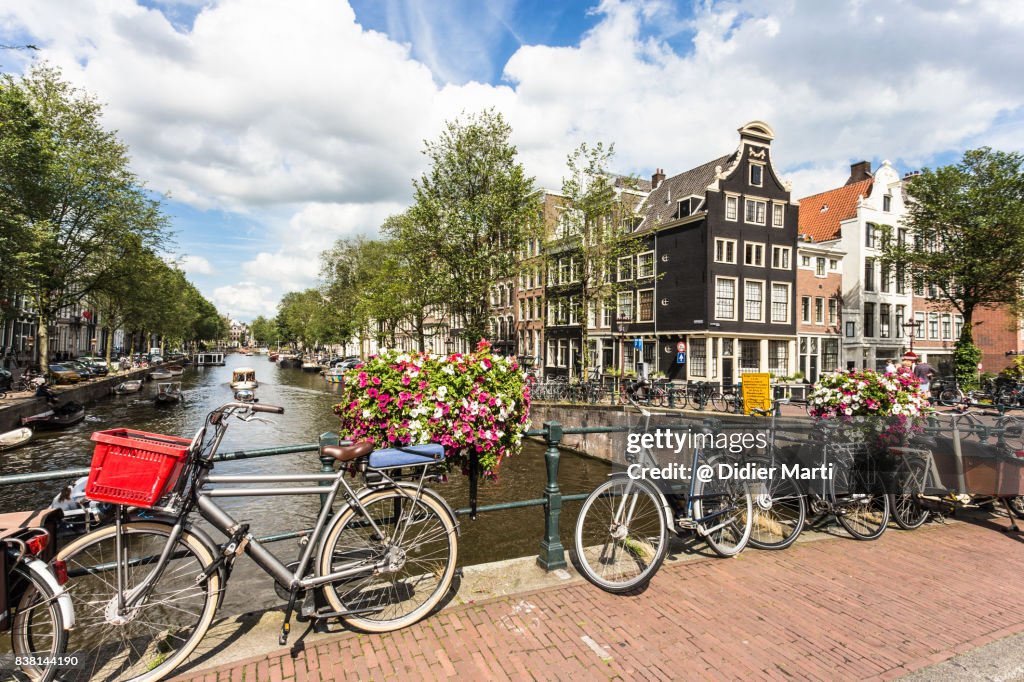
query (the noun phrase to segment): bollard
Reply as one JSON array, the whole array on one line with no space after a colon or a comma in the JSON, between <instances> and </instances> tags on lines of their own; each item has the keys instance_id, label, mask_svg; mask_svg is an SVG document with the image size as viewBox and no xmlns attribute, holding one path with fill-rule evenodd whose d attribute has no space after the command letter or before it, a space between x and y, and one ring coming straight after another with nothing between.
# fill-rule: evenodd
<instances>
[{"instance_id":1,"label":"bollard","mask_svg":"<svg viewBox=\"0 0 1024 682\"><path fill-rule=\"evenodd\" d=\"M544 494L545 504L545 532L537 562L546 570L550 571L566 567L565 552L559 537L559 525L562 498L557 481L560 455L558 446L563 436L562 426L556 421L544 422L545 437L548 445L545 455L547 471L547 483Z\"/></svg>"},{"instance_id":2,"label":"bollard","mask_svg":"<svg viewBox=\"0 0 1024 682\"><path fill-rule=\"evenodd\" d=\"M675 408L675 390L670 383L667 390L668 396L668 408Z\"/></svg>"},{"instance_id":3,"label":"bollard","mask_svg":"<svg viewBox=\"0 0 1024 682\"><path fill-rule=\"evenodd\" d=\"M319 457L322 466L321 467L320 473L329 474L334 472L335 458L323 455L322 448L326 446L336 446L340 443L338 433L327 432L320 435L319 440L319 445L321 450ZM321 510L327 501L327 494L320 494ZM318 485L325 486L329 486L332 484L322 481Z\"/></svg>"}]
</instances>

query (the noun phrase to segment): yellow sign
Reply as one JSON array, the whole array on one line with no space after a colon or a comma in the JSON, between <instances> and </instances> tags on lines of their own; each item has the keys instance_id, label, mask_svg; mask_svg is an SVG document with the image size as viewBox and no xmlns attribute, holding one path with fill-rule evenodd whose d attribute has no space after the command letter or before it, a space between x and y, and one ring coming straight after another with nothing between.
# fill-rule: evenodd
<instances>
[{"instance_id":1,"label":"yellow sign","mask_svg":"<svg viewBox=\"0 0 1024 682\"><path fill-rule=\"evenodd\" d=\"M772 398L769 373L747 373L742 375L742 391L744 407L744 414L749 415L754 408L765 410L771 409Z\"/></svg>"}]
</instances>

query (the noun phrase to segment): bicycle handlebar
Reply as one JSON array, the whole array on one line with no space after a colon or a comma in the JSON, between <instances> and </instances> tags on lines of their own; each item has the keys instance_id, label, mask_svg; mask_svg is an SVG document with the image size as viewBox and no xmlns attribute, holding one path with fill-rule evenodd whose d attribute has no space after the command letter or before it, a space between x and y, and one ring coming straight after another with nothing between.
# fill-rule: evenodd
<instances>
[{"instance_id":1,"label":"bicycle handlebar","mask_svg":"<svg viewBox=\"0 0 1024 682\"><path fill-rule=\"evenodd\" d=\"M277 414L284 414L284 407L263 404L253 403L250 408L255 412L263 412Z\"/></svg>"}]
</instances>

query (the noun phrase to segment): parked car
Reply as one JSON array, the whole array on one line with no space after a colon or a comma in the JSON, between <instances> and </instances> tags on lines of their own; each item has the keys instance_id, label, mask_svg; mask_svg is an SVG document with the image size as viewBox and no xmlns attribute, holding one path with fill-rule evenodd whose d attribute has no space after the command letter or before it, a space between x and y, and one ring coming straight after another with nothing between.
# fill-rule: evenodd
<instances>
[{"instance_id":1,"label":"parked car","mask_svg":"<svg viewBox=\"0 0 1024 682\"><path fill-rule=\"evenodd\" d=\"M68 365L62 364L51 364L49 367L49 373L52 381L59 384L66 383L72 384L79 383L82 379L81 375L76 372L73 368Z\"/></svg>"},{"instance_id":2,"label":"parked car","mask_svg":"<svg viewBox=\"0 0 1024 682\"><path fill-rule=\"evenodd\" d=\"M88 380L95 377L96 374L90 365L80 360L71 360L64 363L71 369L80 375L82 380Z\"/></svg>"},{"instance_id":3,"label":"parked car","mask_svg":"<svg viewBox=\"0 0 1024 682\"><path fill-rule=\"evenodd\" d=\"M83 356L76 359L88 366L95 376L106 376L109 372L105 359L103 358L92 356Z\"/></svg>"}]
</instances>

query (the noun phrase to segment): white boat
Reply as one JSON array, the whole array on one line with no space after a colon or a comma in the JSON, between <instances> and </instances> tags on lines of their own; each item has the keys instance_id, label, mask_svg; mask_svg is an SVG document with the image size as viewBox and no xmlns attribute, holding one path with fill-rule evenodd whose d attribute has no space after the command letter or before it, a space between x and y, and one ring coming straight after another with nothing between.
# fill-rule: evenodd
<instances>
[{"instance_id":1,"label":"white boat","mask_svg":"<svg viewBox=\"0 0 1024 682\"><path fill-rule=\"evenodd\" d=\"M171 378L173 376L172 372L165 368L157 368L149 373L149 378L153 380L160 381L164 381Z\"/></svg>"},{"instance_id":2,"label":"white boat","mask_svg":"<svg viewBox=\"0 0 1024 682\"><path fill-rule=\"evenodd\" d=\"M178 403L181 398L181 382L166 382L158 385L158 391L154 398L155 405L168 405Z\"/></svg>"},{"instance_id":3,"label":"white boat","mask_svg":"<svg viewBox=\"0 0 1024 682\"><path fill-rule=\"evenodd\" d=\"M325 371L323 375L325 379L328 383L343 383L343 377L345 370L336 367Z\"/></svg>"},{"instance_id":4,"label":"white boat","mask_svg":"<svg viewBox=\"0 0 1024 682\"><path fill-rule=\"evenodd\" d=\"M165 368L169 373L170 371L171 376L180 376L184 373L184 368L180 365L170 365Z\"/></svg>"},{"instance_id":5,"label":"white boat","mask_svg":"<svg viewBox=\"0 0 1024 682\"><path fill-rule=\"evenodd\" d=\"M221 366L225 364L223 353L198 353L195 357L195 364L198 366Z\"/></svg>"},{"instance_id":6,"label":"white boat","mask_svg":"<svg viewBox=\"0 0 1024 682\"><path fill-rule=\"evenodd\" d=\"M33 433L31 429L27 427L23 427L4 433L0 434L0 451L11 449L27 443L31 438Z\"/></svg>"},{"instance_id":7,"label":"white boat","mask_svg":"<svg viewBox=\"0 0 1024 682\"><path fill-rule=\"evenodd\" d=\"M255 369L248 367L240 367L233 370L231 380L229 384L234 391L247 390L252 390L258 387L258 382L255 375Z\"/></svg>"},{"instance_id":8,"label":"white boat","mask_svg":"<svg viewBox=\"0 0 1024 682\"><path fill-rule=\"evenodd\" d=\"M119 395L123 395L138 392L142 390L143 384L142 380L128 380L119 384L112 389L113 393Z\"/></svg>"}]
</instances>

